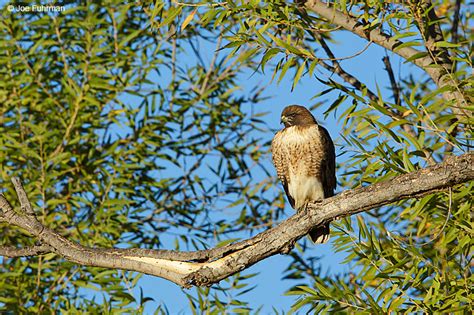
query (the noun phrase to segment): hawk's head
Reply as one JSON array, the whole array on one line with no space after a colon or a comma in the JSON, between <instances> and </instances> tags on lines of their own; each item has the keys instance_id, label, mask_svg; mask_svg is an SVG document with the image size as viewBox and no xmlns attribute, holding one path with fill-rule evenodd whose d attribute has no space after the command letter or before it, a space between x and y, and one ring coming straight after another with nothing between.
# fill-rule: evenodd
<instances>
[{"instance_id":1,"label":"hawk's head","mask_svg":"<svg viewBox=\"0 0 474 315\"><path fill-rule=\"evenodd\" d=\"M281 115L281 123L283 123L285 127L288 127L298 125L312 125L317 123L311 112L304 107L299 105L291 105L284 108L284 109Z\"/></svg>"}]
</instances>

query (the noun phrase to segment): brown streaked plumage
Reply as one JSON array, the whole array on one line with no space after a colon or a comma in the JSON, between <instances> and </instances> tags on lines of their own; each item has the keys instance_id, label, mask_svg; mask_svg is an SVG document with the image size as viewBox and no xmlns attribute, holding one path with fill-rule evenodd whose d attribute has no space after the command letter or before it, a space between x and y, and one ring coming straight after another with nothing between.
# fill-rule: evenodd
<instances>
[{"instance_id":1,"label":"brown streaked plumage","mask_svg":"<svg viewBox=\"0 0 474 315\"><path fill-rule=\"evenodd\" d=\"M311 113L305 107L297 105L286 106L281 115L281 119L285 127L276 133L271 145L272 157L278 176L282 183L286 194L291 206L297 211L305 207L308 202L319 200L333 196L336 187L335 164L335 147L326 129L318 125L316 120ZM329 224L322 227L311 230L309 234L314 243L325 243L329 238Z\"/></svg>"}]
</instances>

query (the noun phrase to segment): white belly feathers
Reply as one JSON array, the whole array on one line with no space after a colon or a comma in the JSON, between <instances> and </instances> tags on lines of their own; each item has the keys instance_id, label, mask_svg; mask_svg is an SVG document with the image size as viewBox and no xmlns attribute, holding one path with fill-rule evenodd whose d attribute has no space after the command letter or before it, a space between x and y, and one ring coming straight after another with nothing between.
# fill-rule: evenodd
<instances>
[{"instance_id":1,"label":"white belly feathers","mask_svg":"<svg viewBox=\"0 0 474 315\"><path fill-rule=\"evenodd\" d=\"M299 209L307 203L311 201L320 200L324 198L324 193L321 182L315 177L310 177L302 175L293 174L292 175L290 171L290 181L288 186L289 190L289 193L295 201L295 208Z\"/></svg>"}]
</instances>

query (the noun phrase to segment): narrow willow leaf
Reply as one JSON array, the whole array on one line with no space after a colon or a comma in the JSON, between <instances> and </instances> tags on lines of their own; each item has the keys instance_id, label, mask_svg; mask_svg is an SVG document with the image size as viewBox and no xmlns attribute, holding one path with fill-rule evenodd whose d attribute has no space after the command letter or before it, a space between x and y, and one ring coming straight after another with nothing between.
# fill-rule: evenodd
<instances>
[{"instance_id":1,"label":"narrow willow leaf","mask_svg":"<svg viewBox=\"0 0 474 315\"><path fill-rule=\"evenodd\" d=\"M296 85L299 81L305 69L306 63L306 59L299 67L296 73L293 81L292 88L291 90L293 91Z\"/></svg>"},{"instance_id":2,"label":"narrow willow leaf","mask_svg":"<svg viewBox=\"0 0 474 315\"><path fill-rule=\"evenodd\" d=\"M435 45L437 47L446 48L461 47L461 45L460 44L452 43L444 41L438 41L440 42L436 42Z\"/></svg>"},{"instance_id":3,"label":"narrow willow leaf","mask_svg":"<svg viewBox=\"0 0 474 315\"><path fill-rule=\"evenodd\" d=\"M260 66L262 70L263 73L264 71L264 69L267 62L280 52L280 49L278 48L272 48L268 50L267 50L262 58Z\"/></svg>"},{"instance_id":4,"label":"narrow willow leaf","mask_svg":"<svg viewBox=\"0 0 474 315\"><path fill-rule=\"evenodd\" d=\"M182 6L178 6L176 7L171 7L168 11L166 17L160 24L162 26L164 26L170 24L181 12L183 7Z\"/></svg>"},{"instance_id":5,"label":"narrow willow leaf","mask_svg":"<svg viewBox=\"0 0 474 315\"><path fill-rule=\"evenodd\" d=\"M421 46L422 44L418 42L413 42L407 42L402 44L396 45L394 46L394 50L395 52L403 48L408 47L412 47Z\"/></svg>"},{"instance_id":6,"label":"narrow willow leaf","mask_svg":"<svg viewBox=\"0 0 474 315\"><path fill-rule=\"evenodd\" d=\"M197 11L197 8L193 10L186 18L181 25L181 31L183 31L193 19Z\"/></svg>"},{"instance_id":7,"label":"narrow willow leaf","mask_svg":"<svg viewBox=\"0 0 474 315\"><path fill-rule=\"evenodd\" d=\"M282 80L290 66L293 64L294 57L292 56L290 56L284 63L283 67L281 69L280 75L278 81L278 83Z\"/></svg>"}]
</instances>

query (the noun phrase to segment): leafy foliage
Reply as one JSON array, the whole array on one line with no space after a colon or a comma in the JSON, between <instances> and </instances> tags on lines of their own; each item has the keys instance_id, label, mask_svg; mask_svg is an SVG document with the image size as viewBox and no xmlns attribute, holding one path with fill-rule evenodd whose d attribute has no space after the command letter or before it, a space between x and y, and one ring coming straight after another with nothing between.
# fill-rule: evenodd
<instances>
[{"instance_id":1,"label":"leafy foliage","mask_svg":"<svg viewBox=\"0 0 474 315\"><path fill-rule=\"evenodd\" d=\"M15 14L2 8L0 27L1 60L0 75L0 184L7 197L15 195L6 181L12 176L20 176L42 222L71 239L89 246L200 249L221 244L267 228L282 217L282 193L276 195L275 182L267 153L272 133L266 125L265 110L258 105L265 100L265 86L248 91L242 88L249 74L265 76L265 82L291 79L293 88L302 81L325 85L325 89L315 94L313 108L323 109L325 117L335 116L341 126L339 178L341 189L363 186L407 173L469 149L472 144L472 123L464 111L473 111L468 92L472 92L471 59L472 34L468 32L469 11L445 0L432 3L440 19L427 21L429 7L416 6L416 2L336 1L333 9L349 14L368 30L381 30L404 43L395 48L412 47L420 50L404 63L429 57L457 83L438 87L423 70L408 68L391 79L392 87L376 86L375 92L344 70L343 61L356 56L336 58L331 50L340 31L338 26L302 9L301 4L274 0L188 3L143 2L125 3L113 0L106 8L93 2L69 4L65 13ZM322 275L320 261L308 251L295 250L284 277L298 283L286 292L295 299L290 311L361 313L404 312L470 312L474 303L470 288L472 281L472 183L417 200L409 200L333 223L333 250L345 253L351 273ZM140 274L73 265L51 254L34 258L2 259L0 278L0 307L14 312L45 312L51 308L66 312L142 312L151 299L145 291L138 297L130 293L140 280ZM190 310L195 313L240 313L259 312L259 306L250 305L239 297L254 287L249 274L238 274L219 285L187 292ZM34 244L28 235L1 225L0 244L22 246ZM461 109L458 101L441 98L445 91L461 91L468 105ZM445 38L429 46L431 25L439 26ZM259 171L269 176L267 180L257 182L252 175ZM449 63L438 63L439 55L449 53ZM165 305L159 305L155 313L169 313ZM356 55L362 55L373 43L369 43Z\"/></svg>"},{"instance_id":2,"label":"leafy foliage","mask_svg":"<svg viewBox=\"0 0 474 315\"><path fill-rule=\"evenodd\" d=\"M201 249L215 242L212 231L223 233L227 230L260 223L257 213L271 220L271 201L262 200L250 206L231 204L239 197L252 198L267 187L251 182L250 169L258 165L260 138L248 132L266 126L248 112L261 99L259 90L247 94L239 93L238 73L254 65L250 60L227 60L219 53L211 64L204 63L198 51L188 60L189 45L215 45L214 39L205 39L205 29L180 34L179 38L186 46L165 40L175 33L172 24L154 28L146 25L151 15L139 5L117 3L106 8L91 4L70 6L64 14L10 15L1 24L3 54L1 76L2 92L0 156L2 187L12 175L21 177L42 222L72 239L91 246L139 246L149 248L166 247ZM145 297L140 301L129 293L140 278L140 274L75 266L52 255L31 259L9 259L3 261L1 302L8 310L41 312L47 309L98 312L120 308L125 313L150 300ZM32 245L32 240L17 231L3 227L0 232L2 244ZM223 220L216 210L231 206L242 213L232 222ZM91 300L82 288L106 293L103 301ZM14 196L10 188L5 194Z\"/></svg>"}]
</instances>

